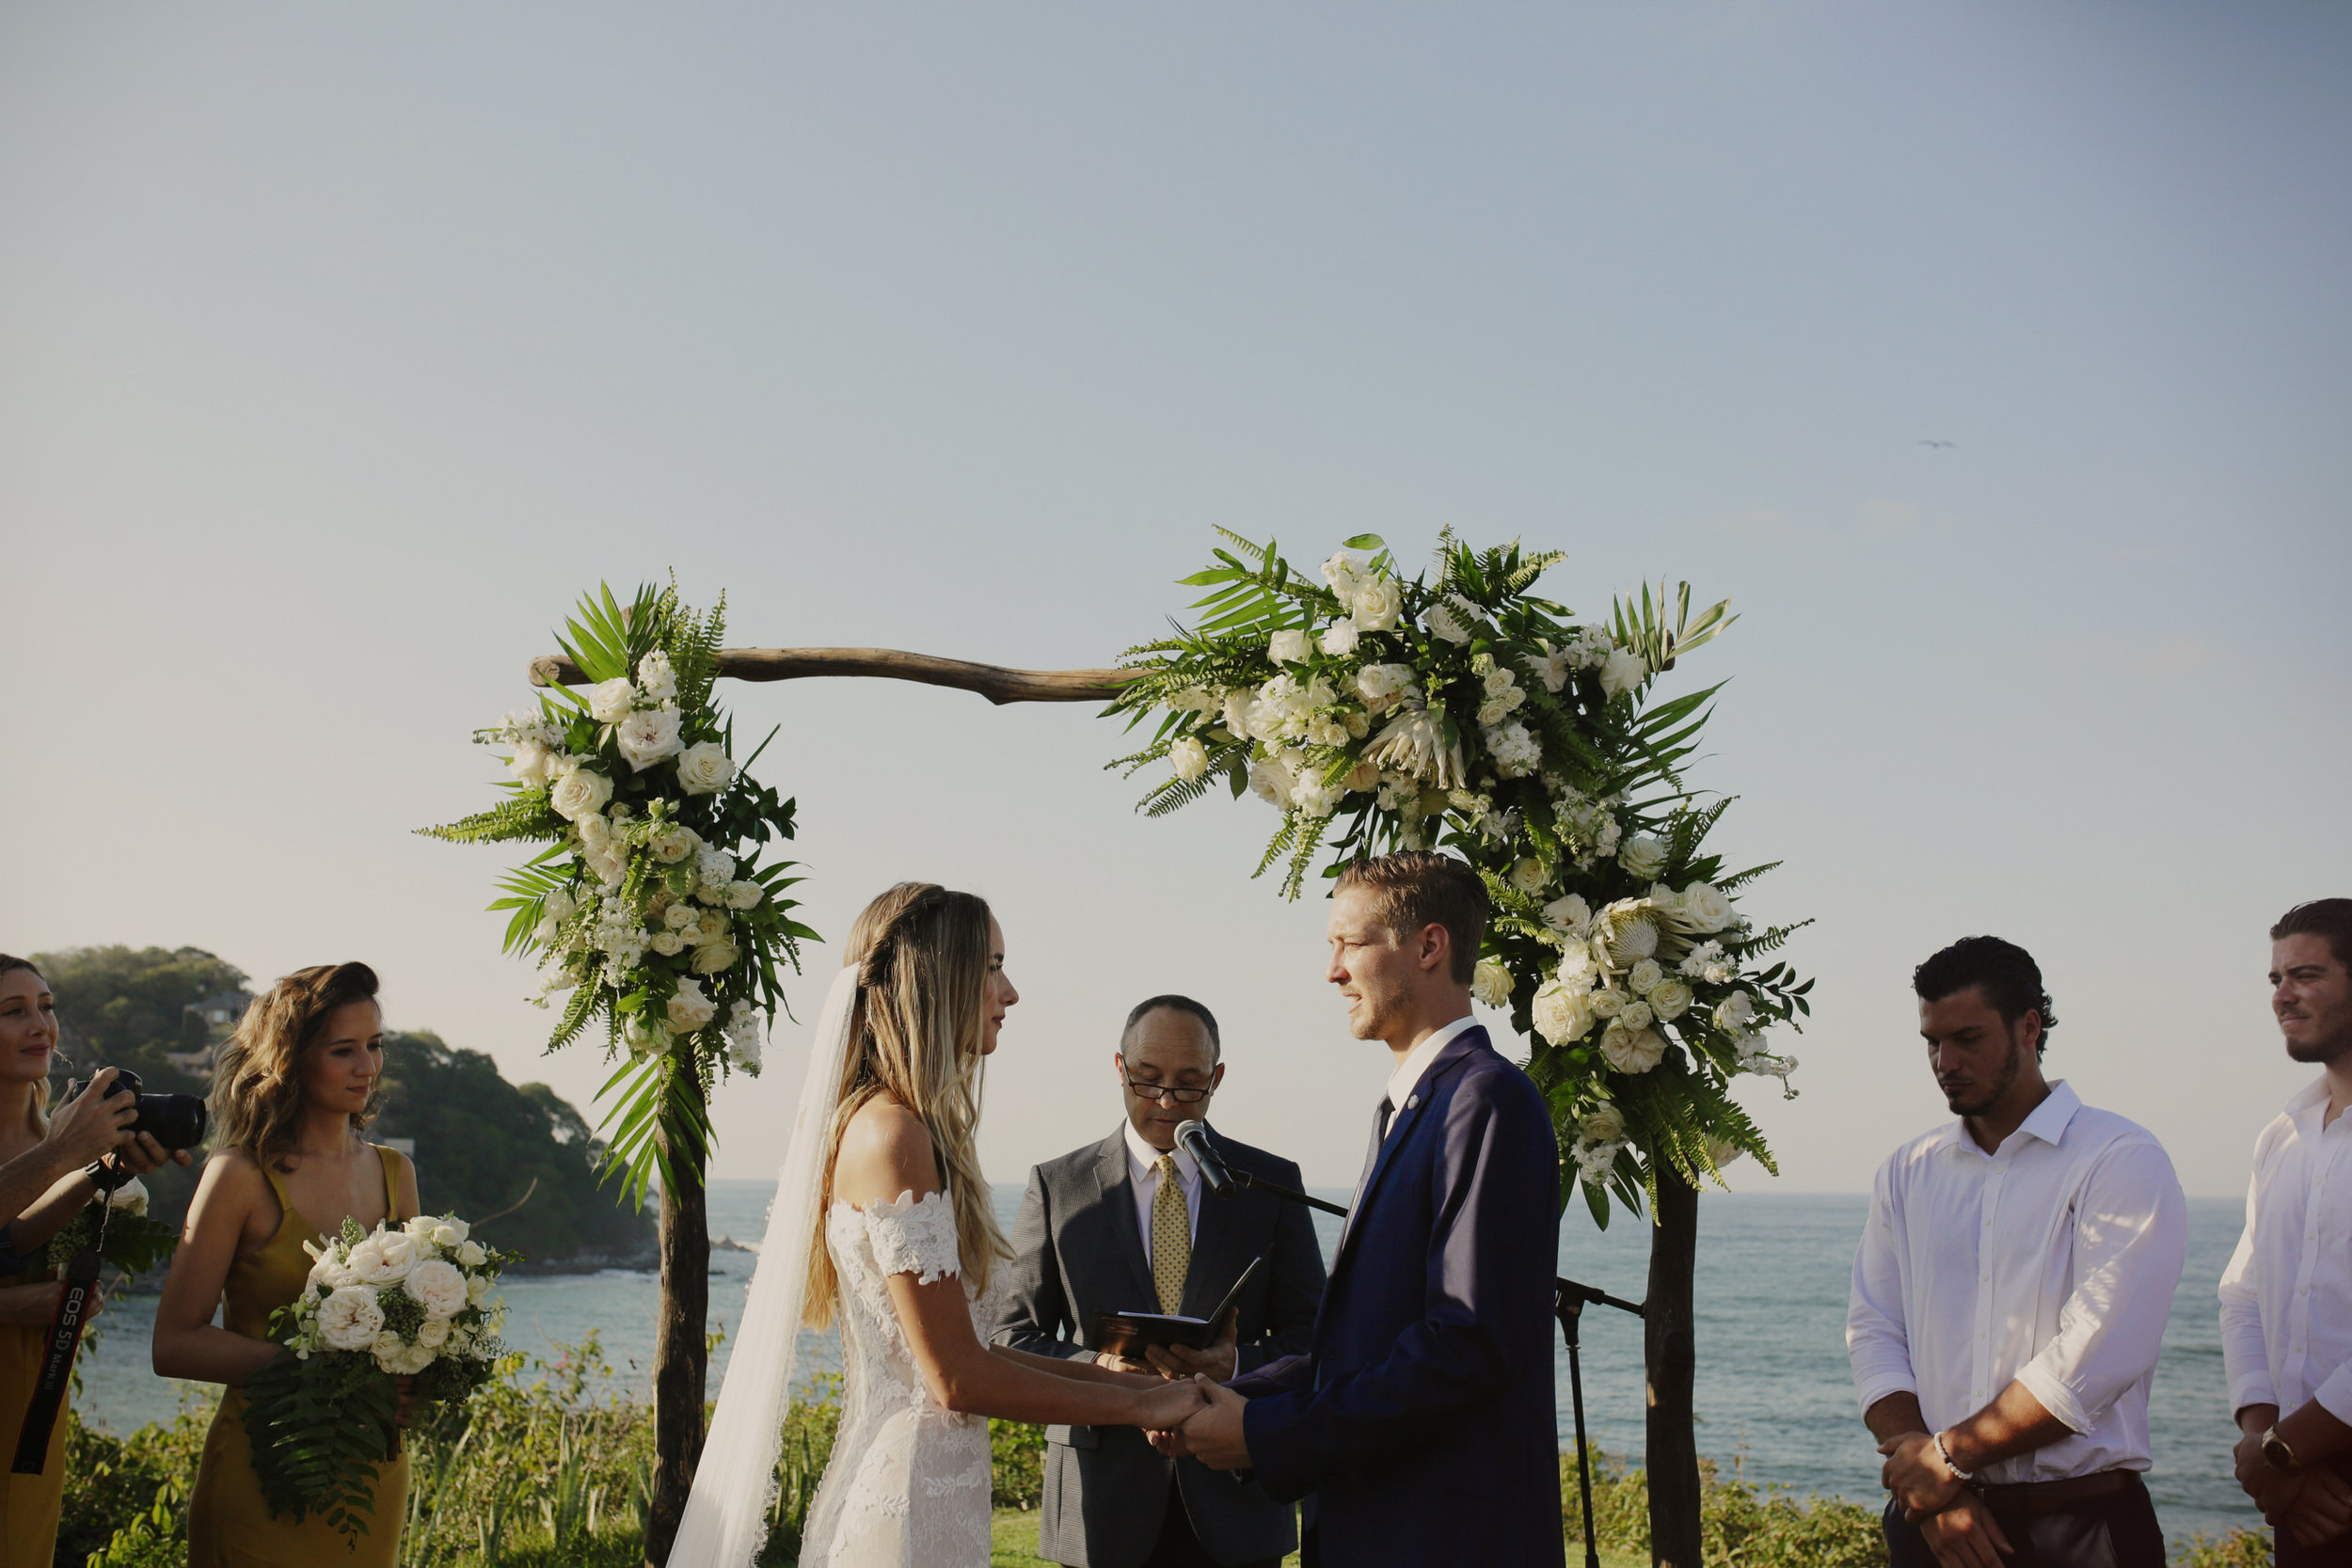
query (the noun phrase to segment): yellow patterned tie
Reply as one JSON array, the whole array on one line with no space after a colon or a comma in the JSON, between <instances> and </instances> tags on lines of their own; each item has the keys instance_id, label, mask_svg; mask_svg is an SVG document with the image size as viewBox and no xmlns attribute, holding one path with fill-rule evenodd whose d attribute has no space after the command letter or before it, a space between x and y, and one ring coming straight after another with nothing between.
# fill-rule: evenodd
<instances>
[{"instance_id":1,"label":"yellow patterned tie","mask_svg":"<svg viewBox=\"0 0 2352 1568\"><path fill-rule=\"evenodd\" d=\"M1152 1260L1154 1286L1163 1313L1176 1313L1181 1306L1190 1258L1189 1214L1172 1155L1163 1154L1156 1163L1159 1183L1152 1209Z\"/></svg>"}]
</instances>

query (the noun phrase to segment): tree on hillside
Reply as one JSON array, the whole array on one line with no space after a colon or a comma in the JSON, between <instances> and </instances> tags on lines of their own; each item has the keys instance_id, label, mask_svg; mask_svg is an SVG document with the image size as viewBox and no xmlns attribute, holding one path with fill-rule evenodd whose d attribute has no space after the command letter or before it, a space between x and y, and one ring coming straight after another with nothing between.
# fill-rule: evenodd
<instances>
[{"instance_id":1,"label":"tree on hillside","mask_svg":"<svg viewBox=\"0 0 2352 1568\"><path fill-rule=\"evenodd\" d=\"M482 1221L484 1240L536 1262L586 1255L612 1258L649 1255L654 1244L651 1216L616 1202L616 1193L599 1184L596 1168L604 1150L578 1111L544 1084L511 1085L485 1053L450 1047L432 1032L421 1031L387 1036L385 1112L371 1133L414 1139L422 1199L430 1210Z\"/></svg>"},{"instance_id":2,"label":"tree on hillside","mask_svg":"<svg viewBox=\"0 0 2352 1568\"><path fill-rule=\"evenodd\" d=\"M247 976L233 965L202 949L108 945L33 955L33 960L56 997L62 1032L59 1075L86 1078L98 1067L116 1066L138 1072L150 1092L205 1092L206 1081L167 1060L167 1054L199 1053L235 1023ZM215 1000L230 1016L216 1024L199 1005Z\"/></svg>"}]
</instances>

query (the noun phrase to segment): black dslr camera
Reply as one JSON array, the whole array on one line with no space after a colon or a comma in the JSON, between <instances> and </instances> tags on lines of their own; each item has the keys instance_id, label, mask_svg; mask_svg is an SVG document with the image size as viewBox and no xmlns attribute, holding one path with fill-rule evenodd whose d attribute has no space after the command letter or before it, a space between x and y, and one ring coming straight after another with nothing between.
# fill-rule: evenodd
<instances>
[{"instance_id":1,"label":"black dslr camera","mask_svg":"<svg viewBox=\"0 0 2352 1568\"><path fill-rule=\"evenodd\" d=\"M198 1096L176 1093L145 1094L141 1078L131 1069L119 1069L107 1096L128 1089L135 1097L136 1117L128 1129L134 1133L151 1133L167 1152L194 1148L202 1141L208 1129L208 1112L205 1101Z\"/></svg>"}]
</instances>

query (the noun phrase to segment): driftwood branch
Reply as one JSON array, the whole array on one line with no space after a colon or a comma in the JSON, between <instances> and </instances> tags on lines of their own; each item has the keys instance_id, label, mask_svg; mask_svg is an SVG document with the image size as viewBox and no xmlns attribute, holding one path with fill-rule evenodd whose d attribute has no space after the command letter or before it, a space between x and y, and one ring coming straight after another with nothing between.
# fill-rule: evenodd
<instances>
[{"instance_id":1,"label":"driftwood branch","mask_svg":"<svg viewBox=\"0 0 2352 1568\"><path fill-rule=\"evenodd\" d=\"M742 680L770 681L825 676L868 676L898 679L975 691L998 705L1019 702L1102 702L1113 696L1137 673L1112 669L1029 671L888 649L826 647L787 649L755 648L721 650L719 674ZM532 660L528 675L534 686L588 684L585 676L568 657L548 654Z\"/></svg>"}]
</instances>

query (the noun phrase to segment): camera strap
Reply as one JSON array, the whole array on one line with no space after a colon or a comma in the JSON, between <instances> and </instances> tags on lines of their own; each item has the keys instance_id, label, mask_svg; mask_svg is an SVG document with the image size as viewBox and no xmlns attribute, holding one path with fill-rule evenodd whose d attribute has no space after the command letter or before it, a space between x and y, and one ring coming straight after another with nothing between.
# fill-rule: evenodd
<instances>
[{"instance_id":1,"label":"camera strap","mask_svg":"<svg viewBox=\"0 0 2352 1568\"><path fill-rule=\"evenodd\" d=\"M99 1235L90 1246L75 1255L68 1265L58 1309L45 1338L39 1378L27 1405L12 1466L14 1475L38 1475L42 1473L55 1425L70 1391L72 1365L87 1322L88 1306L101 1272L101 1255L113 1207L103 1196Z\"/></svg>"}]
</instances>

